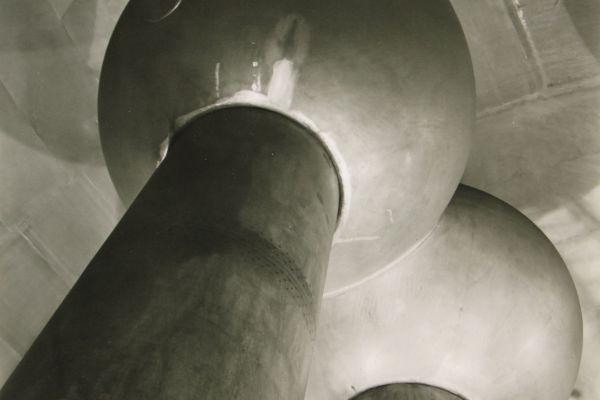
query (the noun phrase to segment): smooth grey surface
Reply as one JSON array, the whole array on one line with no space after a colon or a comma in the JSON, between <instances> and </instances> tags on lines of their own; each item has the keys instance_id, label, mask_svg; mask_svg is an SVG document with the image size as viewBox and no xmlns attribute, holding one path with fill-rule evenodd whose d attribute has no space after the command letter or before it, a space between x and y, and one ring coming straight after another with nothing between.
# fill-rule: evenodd
<instances>
[{"instance_id":1,"label":"smooth grey surface","mask_svg":"<svg viewBox=\"0 0 600 400\"><path fill-rule=\"evenodd\" d=\"M435 230L421 246L391 269L360 285L323 301L318 337L306 400L343 400L369 388L393 382L420 382L446 389L467 399L484 399L563 400L569 397L577 375L582 350L582 318L576 289L564 263L552 244L532 222L507 204L478 190L461 185Z\"/></svg>"},{"instance_id":2,"label":"smooth grey surface","mask_svg":"<svg viewBox=\"0 0 600 400\"><path fill-rule=\"evenodd\" d=\"M303 400L316 323L339 204L339 186L332 160L319 141L304 126L271 111L247 107L220 109L191 122L178 134L169 154L116 227L1 390L0 400L42 400L221 399Z\"/></svg>"}]
</instances>

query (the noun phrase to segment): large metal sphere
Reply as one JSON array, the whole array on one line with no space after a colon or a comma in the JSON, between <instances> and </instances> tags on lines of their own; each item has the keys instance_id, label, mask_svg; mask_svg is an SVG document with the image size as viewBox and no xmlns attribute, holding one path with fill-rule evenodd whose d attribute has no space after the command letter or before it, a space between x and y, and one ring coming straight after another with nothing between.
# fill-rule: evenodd
<instances>
[{"instance_id":1,"label":"large metal sphere","mask_svg":"<svg viewBox=\"0 0 600 400\"><path fill-rule=\"evenodd\" d=\"M374 2L359 0L132 0L125 10L110 41L100 80L99 117L103 150L113 180L126 205L135 197L155 168L167 139L190 115L219 102L258 102L310 121L339 156L339 165L347 179L345 198L346 217L333 249L326 291L330 292L361 280L384 267L418 244L435 225L460 180L468 155L474 108L474 87L472 67L463 33L448 0L385 0Z\"/></svg>"},{"instance_id":2,"label":"large metal sphere","mask_svg":"<svg viewBox=\"0 0 600 400\"><path fill-rule=\"evenodd\" d=\"M465 187L460 187L437 227L423 244L394 267L374 278L324 301L307 400L341 400L372 387L395 382L421 382L446 389L469 400L564 400L568 398L577 374L581 354L582 338L581 310L574 284L561 258L549 240L528 219L508 205L482 192Z\"/></svg>"}]
</instances>

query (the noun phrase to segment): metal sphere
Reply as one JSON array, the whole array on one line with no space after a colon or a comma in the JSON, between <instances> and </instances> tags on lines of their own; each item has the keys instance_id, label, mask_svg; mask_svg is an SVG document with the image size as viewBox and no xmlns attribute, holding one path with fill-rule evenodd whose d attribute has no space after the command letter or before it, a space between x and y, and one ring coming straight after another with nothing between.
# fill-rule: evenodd
<instances>
[{"instance_id":1,"label":"metal sphere","mask_svg":"<svg viewBox=\"0 0 600 400\"><path fill-rule=\"evenodd\" d=\"M259 104L291 114L314 127L335 153L346 181L344 197L345 221L338 232L332 252L326 290L330 292L346 287L378 271L418 244L433 228L458 185L468 157L475 98L473 72L464 34L449 2L433 0L379 1L292 0L222 1L132 0L124 11L109 44L100 80L99 118L103 151L112 178L126 205L131 202L156 168L173 133L191 117L221 103Z\"/></svg>"},{"instance_id":2,"label":"metal sphere","mask_svg":"<svg viewBox=\"0 0 600 400\"><path fill-rule=\"evenodd\" d=\"M421 382L446 389L467 399L499 400L503 399L562 400L568 398L577 374L582 348L582 317L576 290L567 268L552 244L532 222L507 204L485 193L466 187L460 187L437 227L423 244L393 267L358 286L324 300L307 400L326 400L346 399L363 390L392 382Z\"/></svg>"}]
</instances>

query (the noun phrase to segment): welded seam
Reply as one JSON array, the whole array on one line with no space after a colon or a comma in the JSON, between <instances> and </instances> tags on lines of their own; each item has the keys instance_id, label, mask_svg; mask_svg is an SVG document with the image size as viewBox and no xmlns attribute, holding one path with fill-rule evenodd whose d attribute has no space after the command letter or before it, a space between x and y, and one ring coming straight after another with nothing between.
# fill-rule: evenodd
<instances>
[{"instance_id":1,"label":"welded seam","mask_svg":"<svg viewBox=\"0 0 600 400\"><path fill-rule=\"evenodd\" d=\"M541 100L548 100L559 97L572 94L578 91L585 90L593 90L600 87L600 76L595 76L595 77L579 80L580 81L566 83L559 86L553 86L502 104L501 105L489 107L477 112L476 118L481 118L509 111L519 106Z\"/></svg>"},{"instance_id":2,"label":"welded seam","mask_svg":"<svg viewBox=\"0 0 600 400\"><path fill-rule=\"evenodd\" d=\"M210 237L220 235L234 239L238 248L244 251L246 257L255 262L257 266L264 266L267 273L272 274L276 279L277 283L288 291L293 301L300 310L308 332L314 340L316 333L316 320L318 300L304 274L291 257L279 247L256 232L248 230L243 230L239 232L221 228L219 223L212 223L202 227L195 226L194 230Z\"/></svg>"},{"instance_id":3,"label":"welded seam","mask_svg":"<svg viewBox=\"0 0 600 400\"><path fill-rule=\"evenodd\" d=\"M527 57L532 59L536 74L540 81L541 89L548 87L548 78L543 66L543 60L539 53L524 13L523 7L520 2L520 0L505 0L505 5L507 8L508 14L520 40L524 47Z\"/></svg>"},{"instance_id":4,"label":"welded seam","mask_svg":"<svg viewBox=\"0 0 600 400\"><path fill-rule=\"evenodd\" d=\"M520 0L504 0L511 20L525 48L526 53L530 54L533 59L537 74L541 80L541 87L534 92L496 106L487 107L477 113L477 118L501 113L512 109L523 104L533 102L539 100L545 100L571 93L578 90L595 88L600 86L600 77L596 76L572 82L568 82L557 86L551 84L549 79L543 67L543 60L538 50L527 22Z\"/></svg>"},{"instance_id":5,"label":"welded seam","mask_svg":"<svg viewBox=\"0 0 600 400\"><path fill-rule=\"evenodd\" d=\"M421 239L408 249L400 256L368 276L341 288L328 292L324 293L323 299L327 299L339 296L361 285L378 277L394 267L420 248L439 227L441 223L441 216L434 227Z\"/></svg>"},{"instance_id":6,"label":"welded seam","mask_svg":"<svg viewBox=\"0 0 600 400\"><path fill-rule=\"evenodd\" d=\"M85 181L89 183L91 190L95 192L96 196L92 196L94 203L98 205L98 206L111 221L114 226L118 222L119 218L116 214L118 214L111 209L111 204L110 200L105 191L101 190L92 180L83 169L79 172ZM114 197L117 201L121 201L118 195Z\"/></svg>"},{"instance_id":7,"label":"welded seam","mask_svg":"<svg viewBox=\"0 0 600 400\"><path fill-rule=\"evenodd\" d=\"M68 288L71 288L74 284L78 277L67 269L58 259L54 253L49 250L45 251L35 244L34 241L36 238L35 234L31 235L32 237L21 229L17 228L19 234L35 252L38 256L42 258L47 266L65 283ZM37 238L41 244L43 242Z\"/></svg>"},{"instance_id":8,"label":"welded seam","mask_svg":"<svg viewBox=\"0 0 600 400\"><path fill-rule=\"evenodd\" d=\"M6 348L14 355L17 360L19 360L23 357L24 353L19 352L18 350L5 339L1 336L0 337L0 341L4 346Z\"/></svg>"}]
</instances>

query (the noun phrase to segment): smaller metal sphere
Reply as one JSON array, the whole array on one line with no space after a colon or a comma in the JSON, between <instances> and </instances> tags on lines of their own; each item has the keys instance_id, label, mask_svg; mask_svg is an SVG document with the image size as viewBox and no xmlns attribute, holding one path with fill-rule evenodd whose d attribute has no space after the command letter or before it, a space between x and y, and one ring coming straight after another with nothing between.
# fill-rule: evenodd
<instances>
[{"instance_id":1,"label":"smaller metal sphere","mask_svg":"<svg viewBox=\"0 0 600 400\"><path fill-rule=\"evenodd\" d=\"M582 347L582 317L576 289L563 261L552 244L534 224L509 205L485 193L464 186L459 188L437 227L422 245L392 267L360 285L324 300L307 400L342 400L368 388L393 382L422 382L443 388L469 399L502 400L506 399L563 400L568 398L577 376Z\"/></svg>"}]
</instances>

